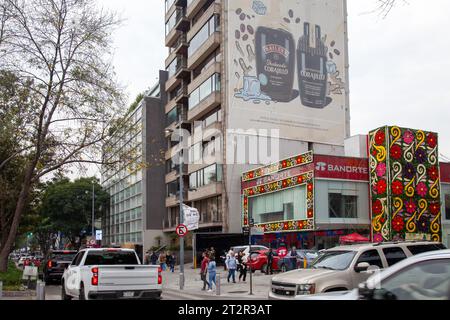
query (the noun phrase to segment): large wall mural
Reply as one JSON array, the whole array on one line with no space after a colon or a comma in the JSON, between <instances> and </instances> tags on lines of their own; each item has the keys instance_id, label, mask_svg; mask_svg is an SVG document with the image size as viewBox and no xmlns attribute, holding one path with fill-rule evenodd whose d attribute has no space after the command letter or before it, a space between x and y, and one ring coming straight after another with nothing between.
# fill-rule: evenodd
<instances>
[{"instance_id":1,"label":"large wall mural","mask_svg":"<svg viewBox=\"0 0 450 320\"><path fill-rule=\"evenodd\" d=\"M438 157L438 137L436 133L397 127L382 127L369 133L369 156L371 204L373 241L378 242L396 240L426 240L441 241L440 171Z\"/></svg>"}]
</instances>

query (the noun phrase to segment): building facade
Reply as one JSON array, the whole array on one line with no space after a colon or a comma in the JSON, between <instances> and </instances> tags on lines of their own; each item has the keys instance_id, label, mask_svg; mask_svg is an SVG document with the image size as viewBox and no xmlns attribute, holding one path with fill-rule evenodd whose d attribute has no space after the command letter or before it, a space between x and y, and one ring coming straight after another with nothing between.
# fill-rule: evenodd
<instances>
[{"instance_id":1,"label":"building facade","mask_svg":"<svg viewBox=\"0 0 450 320\"><path fill-rule=\"evenodd\" d=\"M166 175L166 212L163 229L166 234L172 233L179 222L179 204L177 194L179 187L179 152L184 149L182 172L185 189L183 193L186 204L200 211L200 232L240 233L242 229L241 212L241 172L293 155L311 151L327 154L344 155L344 141L350 134L349 117L346 1L340 0L331 1L328 7L318 7L312 2L301 6L290 0L277 1L269 0L254 1L188 0L166 0L166 45L169 49L165 65L169 75L165 86L168 99L165 107L167 132ZM175 133L181 127L184 131L182 143ZM313 99L314 90L320 91L321 99ZM308 76L313 81L308 85Z\"/></svg>"},{"instance_id":2,"label":"building facade","mask_svg":"<svg viewBox=\"0 0 450 320\"><path fill-rule=\"evenodd\" d=\"M167 77L166 71L160 71L160 82L145 93L143 98L134 110L130 110L122 124L113 132L110 140L104 147L105 158L115 161L119 164L103 168L102 173L102 184L110 195L110 207L102 222L103 244L135 247L141 252L155 246L159 246L158 239L163 237L162 231L162 222L165 210L164 199L164 193L161 189L164 184L164 153L165 149L164 128L164 107L166 98L164 88Z\"/></svg>"}]
</instances>

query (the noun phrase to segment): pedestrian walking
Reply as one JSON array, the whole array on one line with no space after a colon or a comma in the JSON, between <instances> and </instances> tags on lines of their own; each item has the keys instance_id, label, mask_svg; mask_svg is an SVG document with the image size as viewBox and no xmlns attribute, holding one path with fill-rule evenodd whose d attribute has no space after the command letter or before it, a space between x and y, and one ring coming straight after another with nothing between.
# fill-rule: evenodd
<instances>
[{"instance_id":1,"label":"pedestrian walking","mask_svg":"<svg viewBox=\"0 0 450 320\"><path fill-rule=\"evenodd\" d=\"M200 271L201 279L203 282L203 286L202 291L204 291L206 290L206 286L210 287L210 285L208 281L207 280L208 265L210 260L209 259L206 251L202 254L201 269L201 273Z\"/></svg>"},{"instance_id":2,"label":"pedestrian walking","mask_svg":"<svg viewBox=\"0 0 450 320\"><path fill-rule=\"evenodd\" d=\"M156 251L153 251L150 257L150 261L152 265L157 265L158 263L158 255L154 252Z\"/></svg>"},{"instance_id":3,"label":"pedestrian walking","mask_svg":"<svg viewBox=\"0 0 450 320\"><path fill-rule=\"evenodd\" d=\"M164 251L160 253L159 258L160 266L162 270L162 271L166 271L167 263L166 265L167 258L165 253Z\"/></svg>"},{"instance_id":4,"label":"pedestrian walking","mask_svg":"<svg viewBox=\"0 0 450 320\"><path fill-rule=\"evenodd\" d=\"M176 262L176 257L174 253L173 253L169 256L171 257L170 260L170 264L169 266L172 273L174 273L175 266Z\"/></svg>"},{"instance_id":5,"label":"pedestrian walking","mask_svg":"<svg viewBox=\"0 0 450 320\"><path fill-rule=\"evenodd\" d=\"M293 270L297 269L297 253L296 248L294 245L291 249L290 254L290 258L289 256L291 266L291 270Z\"/></svg>"},{"instance_id":6,"label":"pedestrian walking","mask_svg":"<svg viewBox=\"0 0 450 320\"><path fill-rule=\"evenodd\" d=\"M273 270L272 266L273 262L273 251L270 245L268 252L266 253L267 257L267 262L266 275L273 274Z\"/></svg>"},{"instance_id":7,"label":"pedestrian walking","mask_svg":"<svg viewBox=\"0 0 450 320\"><path fill-rule=\"evenodd\" d=\"M213 282L216 289L216 273L217 272L216 265L215 256L210 256L208 264L207 271L209 275L208 292L212 292L212 288Z\"/></svg>"},{"instance_id":8,"label":"pedestrian walking","mask_svg":"<svg viewBox=\"0 0 450 320\"><path fill-rule=\"evenodd\" d=\"M239 273L239 280L240 282L242 278L244 283L245 281L246 283L247 269L247 259L243 251L241 251L238 256L238 262L240 275Z\"/></svg>"},{"instance_id":9,"label":"pedestrian walking","mask_svg":"<svg viewBox=\"0 0 450 320\"><path fill-rule=\"evenodd\" d=\"M237 266L237 261L235 256L234 251L230 250L229 252L225 263L227 267L228 271L228 277L227 279L229 283L231 277L234 283L236 283L235 278L235 274Z\"/></svg>"}]
</instances>

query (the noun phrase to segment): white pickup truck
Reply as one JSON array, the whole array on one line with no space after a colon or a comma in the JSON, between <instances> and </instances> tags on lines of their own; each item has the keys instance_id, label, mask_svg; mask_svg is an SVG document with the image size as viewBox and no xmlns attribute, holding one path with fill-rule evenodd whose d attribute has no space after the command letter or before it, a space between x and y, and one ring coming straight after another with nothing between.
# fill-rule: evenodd
<instances>
[{"instance_id":1,"label":"white pickup truck","mask_svg":"<svg viewBox=\"0 0 450 320\"><path fill-rule=\"evenodd\" d=\"M62 279L62 300L69 300L76 297L81 300L120 299L160 299L162 288L162 278L160 266L148 265L142 265L135 251L130 249L119 249L115 248L103 249L85 249L80 251L74 258L72 262L64 272Z\"/></svg>"}]
</instances>

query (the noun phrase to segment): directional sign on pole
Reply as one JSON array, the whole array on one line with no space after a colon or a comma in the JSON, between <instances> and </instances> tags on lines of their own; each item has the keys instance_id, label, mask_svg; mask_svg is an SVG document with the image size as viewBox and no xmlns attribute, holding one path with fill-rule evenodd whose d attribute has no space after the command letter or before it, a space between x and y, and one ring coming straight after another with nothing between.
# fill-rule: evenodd
<instances>
[{"instance_id":1,"label":"directional sign on pole","mask_svg":"<svg viewBox=\"0 0 450 320\"><path fill-rule=\"evenodd\" d=\"M188 228L185 225L181 224L177 226L176 231L177 235L180 237L184 237L186 236L188 232Z\"/></svg>"}]
</instances>

